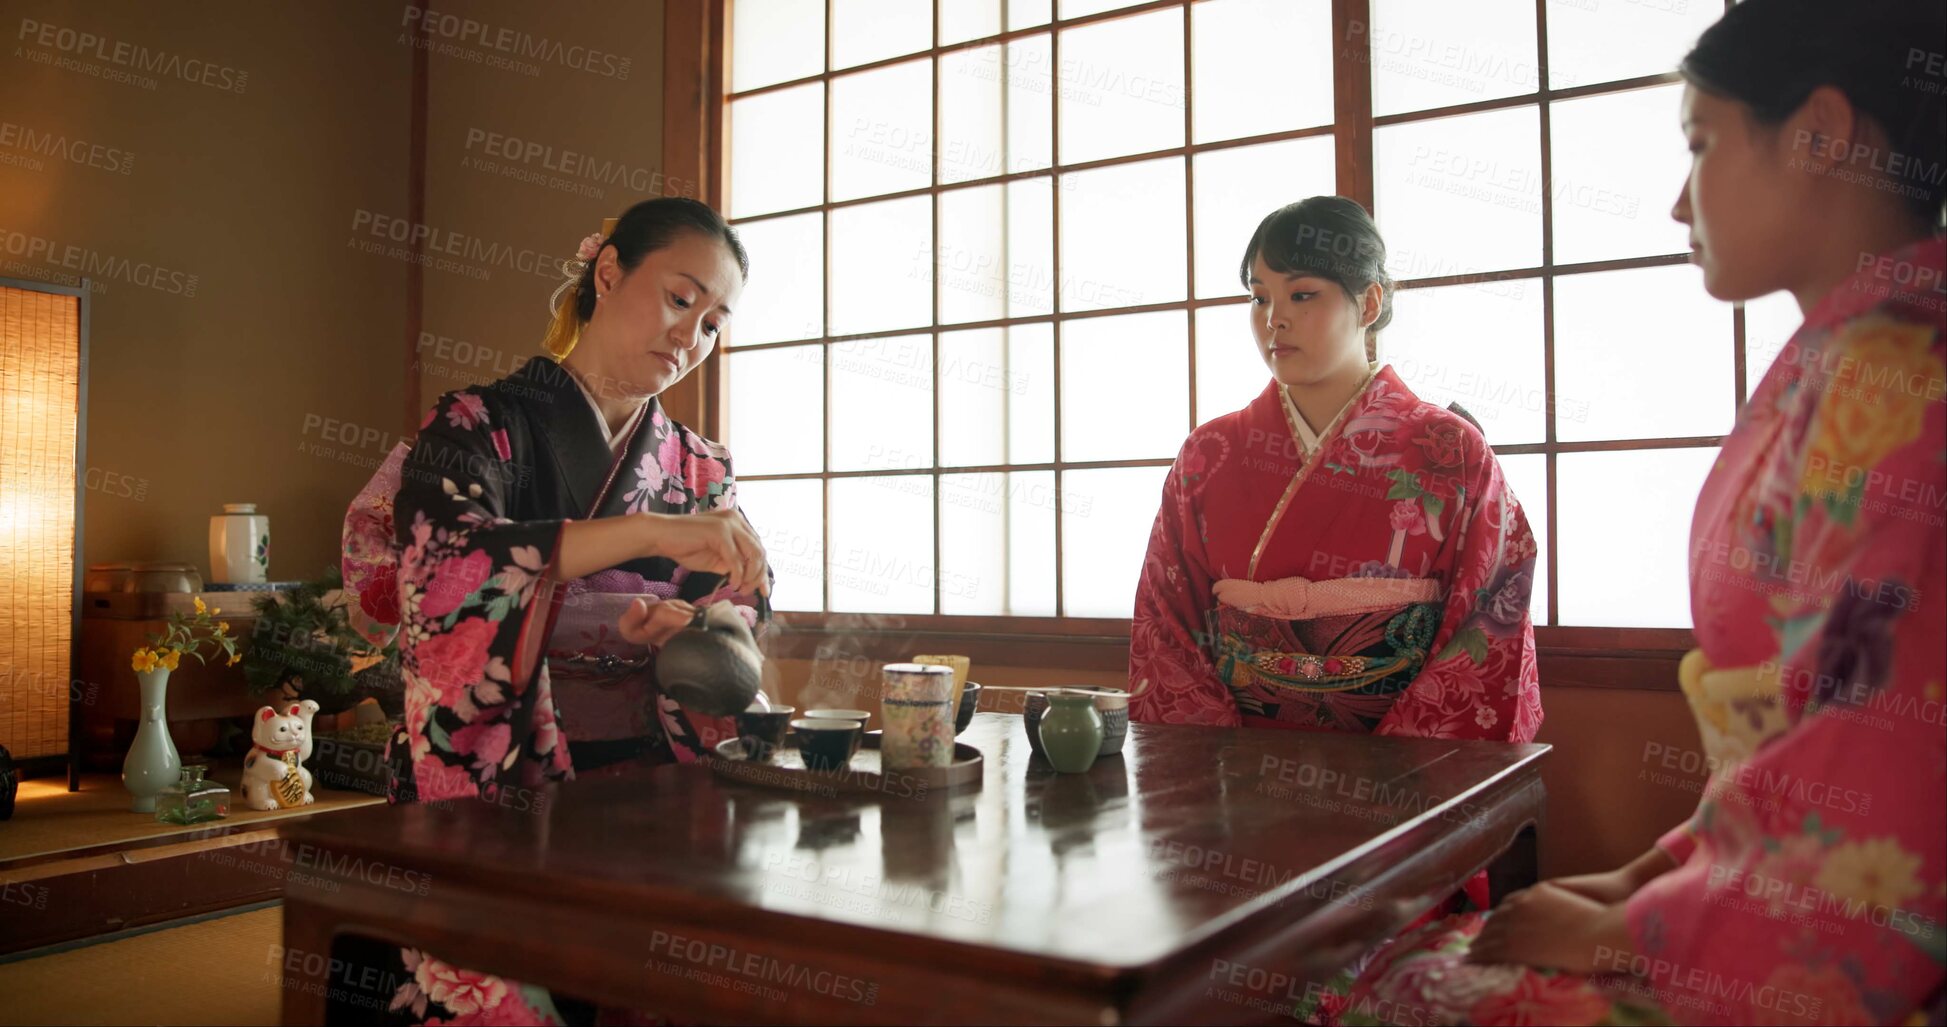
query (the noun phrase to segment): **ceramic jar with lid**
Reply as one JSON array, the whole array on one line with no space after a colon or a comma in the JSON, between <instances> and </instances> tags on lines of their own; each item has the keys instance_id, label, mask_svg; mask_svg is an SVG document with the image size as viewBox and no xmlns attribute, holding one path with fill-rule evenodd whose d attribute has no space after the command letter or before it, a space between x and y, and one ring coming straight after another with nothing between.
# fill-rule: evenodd
<instances>
[{"instance_id":1,"label":"ceramic jar with lid","mask_svg":"<svg viewBox=\"0 0 1947 1027\"><path fill-rule=\"evenodd\" d=\"M225 503L223 514L211 517L210 527L210 548L211 582L221 584L259 584L268 581L268 557L269 533L267 516L256 513L255 503Z\"/></svg>"}]
</instances>

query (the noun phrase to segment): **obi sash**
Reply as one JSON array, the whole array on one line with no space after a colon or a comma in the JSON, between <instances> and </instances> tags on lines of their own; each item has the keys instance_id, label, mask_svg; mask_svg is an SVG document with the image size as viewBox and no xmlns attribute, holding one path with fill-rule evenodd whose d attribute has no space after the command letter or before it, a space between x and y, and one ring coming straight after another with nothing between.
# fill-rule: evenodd
<instances>
[{"instance_id":1,"label":"obi sash","mask_svg":"<svg viewBox=\"0 0 1947 1027\"><path fill-rule=\"evenodd\" d=\"M1436 580L1412 578L1350 578L1314 582L1295 576L1268 583L1229 578L1216 583L1211 629L1215 670L1229 689L1246 726L1372 733L1428 659L1443 611Z\"/></svg>"},{"instance_id":2,"label":"obi sash","mask_svg":"<svg viewBox=\"0 0 1947 1027\"><path fill-rule=\"evenodd\" d=\"M712 575L693 575L678 566L668 581L649 579L630 571L612 567L567 584L546 652L554 699L576 772L625 761L648 766L694 761L707 750L707 740L691 716L656 685L654 651L620 637L615 625L636 598L679 599L704 605L717 593Z\"/></svg>"},{"instance_id":3,"label":"obi sash","mask_svg":"<svg viewBox=\"0 0 1947 1027\"><path fill-rule=\"evenodd\" d=\"M674 761L657 713L653 655L646 647L622 639L614 627L623 612L640 595L662 598L660 585L674 596L674 586L658 583L634 592L601 590L606 572L570 583L546 652L557 715L577 774L634 758L656 765Z\"/></svg>"},{"instance_id":4,"label":"obi sash","mask_svg":"<svg viewBox=\"0 0 1947 1027\"><path fill-rule=\"evenodd\" d=\"M1743 765L1765 744L1788 731L1790 724L1781 694L1779 669L1777 663L1733 668L1713 667L1701 649L1692 649L1679 664L1679 684L1695 718L1710 770L1714 775Z\"/></svg>"}]
</instances>

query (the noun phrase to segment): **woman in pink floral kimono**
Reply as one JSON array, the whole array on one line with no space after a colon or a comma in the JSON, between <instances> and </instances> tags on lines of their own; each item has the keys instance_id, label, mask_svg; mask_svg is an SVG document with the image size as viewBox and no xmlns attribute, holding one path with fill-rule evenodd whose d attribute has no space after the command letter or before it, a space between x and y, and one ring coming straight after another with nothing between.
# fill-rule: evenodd
<instances>
[{"instance_id":1,"label":"woman in pink floral kimono","mask_svg":"<svg viewBox=\"0 0 1947 1027\"><path fill-rule=\"evenodd\" d=\"M1673 215L1689 227L1706 289L1720 300L1747 300L1784 288L1796 297L1806 319L1747 403L1699 498L1692 530L1691 594L1697 644L1679 673L1715 771L1695 815L1630 864L1612 872L1550 881L1512 896L1497 910L1430 925L1382 953L1348 996L1329 998L1319 1013L1352 1022L1529 1023L1939 1023L1947 948L1947 717L1947 543L1947 251L1938 232L1943 201L1942 4L1744 0L1704 35L1684 63L1683 127L1695 159Z\"/></svg>"},{"instance_id":2,"label":"woman in pink floral kimono","mask_svg":"<svg viewBox=\"0 0 1947 1027\"><path fill-rule=\"evenodd\" d=\"M504 380L447 394L429 412L408 452L403 446L347 515L344 576L377 621L396 613L406 691L404 728L392 740L392 801L484 800L530 809L528 789L593 773L611 774L694 758L729 726L688 715L652 688L654 651L708 602L733 600L751 621L770 580L762 546L739 510L727 452L667 417L656 398L707 358L738 299L749 264L736 235L715 211L690 199L657 199L632 206L606 233L585 240L556 304L547 350ZM358 942L345 953L380 971L362 979L382 981L374 994L349 997L361 1008L433 1023L557 1022L586 1019L593 1010L534 986L452 967L431 954Z\"/></svg>"}]
</instances>

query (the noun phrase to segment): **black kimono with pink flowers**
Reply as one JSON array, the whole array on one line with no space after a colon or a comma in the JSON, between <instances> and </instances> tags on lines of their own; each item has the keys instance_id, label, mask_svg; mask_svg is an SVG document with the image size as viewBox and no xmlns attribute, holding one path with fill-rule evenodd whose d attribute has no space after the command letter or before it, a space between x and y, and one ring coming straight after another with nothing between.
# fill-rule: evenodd
<instances>
[{"instance_id":1,"label":"black kimono with pink flowers","mask_svg":"<svg viewBox=\"0 0 1947 1027\"><path fill-rule=\"evenodd\" d=\"M687 572L667 559L639 559L576 582L555 583L551 575L565 524L576 518L643 512L692 513L736 505L728 452L667 417L653 398L617 457L612 455L591 407L564 369L538 356L505 380L447 394L430 410L402 466L391 512L412 792L421 801L470 796L491 797L503 785L531 786L572 776L573 766L558 708L547 655L595 649L614 655L626 644L578 622L575 639L556 639L564 609L620 611L598 597L723 598L686 593ZM646 725L685 755L715 737L722 725L695 723L672 705L658 702L663 714Z\"/></svg>"},{"instance_id":2,"label":"black kimono with pink flowers","mask_svg":"<svg viewBox=\"0 0 1947 1027\"><path fill-rule=\"evenodd\" d=\"M641 512L692 513L736 506L728 452L669 418L652 398L618 454L610 451L596 413L566 370L539 356L505 379L443 395L427 414L411 446L402 444L347 513L343 559L346 584L373 622L396 622L405 684L405 720L389 751L392 801L478 799L535 810L537 796L509 791L572 778L599 764L606 772L690 759L731 730L729 720L689 716L653 688L654 652L619 638L613 625L621 610L640 595L705 603L728 597L750 614L751 598L716 590L714 575L692 575L667 559L639 559L567 583L553 580L564 526L574 519ZM468 1023L555 1022L586 1019L594 1010L535 986L454 966L424 952L351 937L334 953L348 964L374 968L379 986L332 996L332 1017Z\"/></svg>"}]
</instances>

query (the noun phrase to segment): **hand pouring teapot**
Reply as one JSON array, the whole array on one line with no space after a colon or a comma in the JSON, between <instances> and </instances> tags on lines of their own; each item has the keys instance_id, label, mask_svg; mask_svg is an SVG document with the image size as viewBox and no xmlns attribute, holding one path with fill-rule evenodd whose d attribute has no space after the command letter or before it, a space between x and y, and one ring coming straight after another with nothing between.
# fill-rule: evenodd
<instances>
[{"instance_id":1,"label":"hand pouring teapot","mask_svg":"<svg viewBox=\"0 0 1947 1027\"><path fill-rule=\"evenodd\" d=\"M732 602L721 601L699 609L691 623L664 644L656 656L656 677L662 692L685 708L708 716L728 716L743 711L755 701L762 708L770 708L761 691L763 659L750 628ZM768 599L759 594L756 606L760 622L770 619Z\"/></svg>"}]
</instances>

